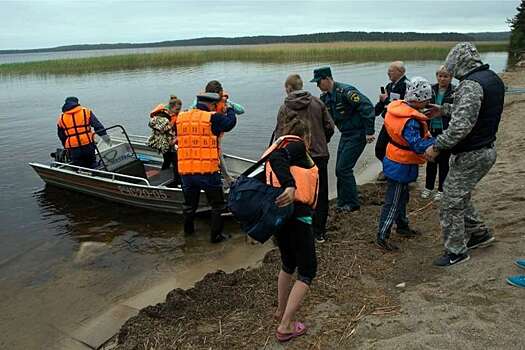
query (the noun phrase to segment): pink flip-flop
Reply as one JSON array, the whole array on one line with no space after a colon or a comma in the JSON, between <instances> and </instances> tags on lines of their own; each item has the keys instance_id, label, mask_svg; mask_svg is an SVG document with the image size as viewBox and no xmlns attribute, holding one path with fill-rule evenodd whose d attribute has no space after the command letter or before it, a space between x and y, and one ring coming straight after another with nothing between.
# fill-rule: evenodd
<instances>
[{"instance_id":1,"label":"pink flip-flop","mask_svg":"<svg viewBox=\"0 0 525 350\"><path fill-rule=\"evenodd\" d=\"M293 327L294 325L294 331L290 333L282 333L278 331L276 331L276 337L279 342L285 342L297 337L298 337L306 333L307 329L305 325L303 323L299 322L294 322Z\"/></svg>"}]
</instances>

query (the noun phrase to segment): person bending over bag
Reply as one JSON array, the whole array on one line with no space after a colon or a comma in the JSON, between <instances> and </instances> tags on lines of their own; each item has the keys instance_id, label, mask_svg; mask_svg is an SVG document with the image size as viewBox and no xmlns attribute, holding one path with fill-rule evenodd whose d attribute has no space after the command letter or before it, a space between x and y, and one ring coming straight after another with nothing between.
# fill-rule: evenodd
<instances>
[{"instance_id":1,"label":"person bending over bag","mask_svg":"<svg viewBox=\"0 0 525 350\"><path fill-rule=\"evenodd\" d=\"M316 205L318 189L318 170L307 150L309 145L310 135L308 124L298 118L286 117L282 140L277 148L271 147L265 154L272 152L265 165L265 171L266 183L272 186L285 188L284 192L276 198L276 205L282 207L293 204L294 208L293 214L284 224L276 234L277 243L281 254L282 266L278 278L278 307L274 316L280 323L276 331L276 337L280 342L290 340L305 333L306 329L305 324L293 320L316 274L317 266L312 220L313 211ZM298 276L292 287L292 275L297 270Z\"/></svg>"}]
</instances>

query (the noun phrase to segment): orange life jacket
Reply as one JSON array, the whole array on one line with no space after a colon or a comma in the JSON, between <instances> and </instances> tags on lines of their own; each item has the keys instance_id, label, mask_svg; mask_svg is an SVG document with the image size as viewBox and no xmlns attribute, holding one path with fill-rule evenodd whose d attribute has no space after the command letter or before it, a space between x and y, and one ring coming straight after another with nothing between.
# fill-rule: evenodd
<instances>
[{"instance_id":1,"label":"orange life jacket","mask_svg":"<svg viewBox=\"0 0 525 350\"><path fill-rule=\"evenodd\" d=\"M217 103L216 107L216 111L220 113L226 113L227 109L227 101L229 97L229 93L225 91L222 92L221 100Z\"/></svg>"},{"instance_id":2,"label":"orange life jacket","mask_svg":"<svg viewBox=\"0 0 525 350\"><path fill-rule=\"evenodd\" d=\"M94 133L91 128L90 124L91 118L91 112L87 107L78 106L61 114L58 118L57 123L60 128L64 129L67 138L64 147L67 149L74 148L90 144L94 139Z\"/></svg>"},{"instance_id":3,"label":"orange life jacket","mask_svg":"<svg viewBox=\"0 0 525 350\"><path fill-rule=\"evenodd\" d=\"M219 147L217 137L212 133L211 124L211 116L216 112L203 111L195 108L188 111L182 112L178 115L176 123L178 146L178 170L181 175L198 174L211 174L219 171Z\"/></svg>"},{"instance_id":4,"label":"orange life jacket","mask_svg":"<svg viewBox=\"0 0 525 350\"><path fill-rule=\"evenodd\" d=\"M296 185L295 197L294 200L315 208L317 201L318 187L318 168L308 154L307 155L313 165L311 168L305 168L297 166L290 166L290 172L295 181ZM275 150L283 148L289 143L303 141L300 137L292 135L284 135L279 138L263 153L262 158ZM266 183L271 186L276 187L282 187L276 175L274 174L269 161L266 161L265 167L266 177Z\"/></svg>"},{"instance_id":5,"label":"orange life jacket","mask_svg":"<svg viewBox=\"0 0 525 350\"><path fill-rule=\"evenodd\" d=\"M152 117L156 116L161 113L163 113L169 116L170 116L170 120L171 124L175 127L177 116L177 114L173 114L165 104L158 104L150 113L150 117Z\"/></svg>"},{"instance_id":6,"label":"orange life jacket","mask_svg":"<svg viewBox=\"0 0 525 350\"><path fill-rule=\"evenodd\" d=\"M386 157L391 160L403 164L423 164L427 161L423 155L419 155L408 149L408 143L403 136L403 131L407 122L411 119L415 119L420 122L421 132L421 136L428 139L430 135L427 124L428 118L423 114L411 107L402 100L397 100L392 102L388 105L384 123L386 130L392 141L388 143L386 151Z\"/></svg>"}]
</instances>

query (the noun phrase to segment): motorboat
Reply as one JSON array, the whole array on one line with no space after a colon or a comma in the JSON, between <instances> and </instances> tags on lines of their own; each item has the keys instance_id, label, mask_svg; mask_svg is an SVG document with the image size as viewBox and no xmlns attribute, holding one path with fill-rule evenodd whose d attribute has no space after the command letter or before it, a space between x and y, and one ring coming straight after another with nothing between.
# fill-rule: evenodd
<instances>
[{"instance_id":1,"label":"motorboat","mask_svg":"<svg viewBox=\"0 0 525 350\"><path fill-rule=\"evenodd\" d=\"M96 147L97 167L93 169L77 166L68 162L67 157L61 156L64 152L56 152L52 154L54 158L49 164L33 162L29 164L47 185L58 187L105 199L114 202L157 211L181 214L184 201L182 190L179 186L174 186L173 169L160 169L164 158L157 151L147 145L148 136L129 135L121 125L116 125L105 129L111 136L111 143L97 142ZM235 178L256 162L240 157L224 154L224 160L229 175ZM201 195L198 212L206 211L210 209L207 204L206 197ZM225 185L225 193L228 191Z\"/></svg>"}]
</instances>

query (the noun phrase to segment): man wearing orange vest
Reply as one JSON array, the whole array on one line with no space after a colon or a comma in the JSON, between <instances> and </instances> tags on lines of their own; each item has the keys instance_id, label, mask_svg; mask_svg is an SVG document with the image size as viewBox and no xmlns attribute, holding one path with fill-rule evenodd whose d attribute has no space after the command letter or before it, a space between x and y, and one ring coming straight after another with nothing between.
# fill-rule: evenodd
<instances>
[{"instance_id":1,"label":"man wearing orange vest","mask_svg":"<svg viewBox=\"0 0 525 350\"><path fill-rule=\"evenodd\" d=\"M418 166L426 161L424 154L427 148L433 145L435 140L430 137L426 121L429 119L421 112L432 99L432 88L430 83L423 78L416 77L408 83L404 100L397 100L389 103L385 117L384 126L390 138L383 161L383 171L387 180L387 189L385 195L385 203L381 212L376 244L381 248L388 251L397 250L397 246L388 241L392 225L396 222L396 232L403 236L412 236L418 233L410 228L405 209L409 199L409 183L416 181L418 174Z\"/></svg>"},{"instance_id":2,"label":"man wearing orange vest","mask_svg":"<svg viewBox=\"0 0 525 350\"><path fill-rule=\"evenodd\" d=\"M68 150L73 165L89 168L96 168L96 160L94 138L95 133L99 135L106 143L110 144L110 138L107 134L104 127L96 117L94 113L89 109L80 105L77 97L67 97L62 108L62 114L58 117L57 124L57 134L64 148Z\"/></svg>"},{"instance_id":3,"label":"man wearing orange vest","mask_svg":"<svg viewBox=\"0 0 525 350\"><path fill-rule=\"evenodd\" d=\"M194 218L199 203L200 191L204 190L209 204L212 208L211 221L211 243L217 243L229 238L223 234L223 221L221 214L225 204L222 183L220 173L220 150L218 140L218 136L233 129L236 124L236 116L232 108L227 108L226 114L215 112L217 103L222 99L218 93L204 93L197 96L197 103L196 107L179 114L176 122L178 143L178 168L182 181L182 185L185 201L183 210L184 214L184 230L186 234L194 234Z\"/></svg>"}]
</instances>

